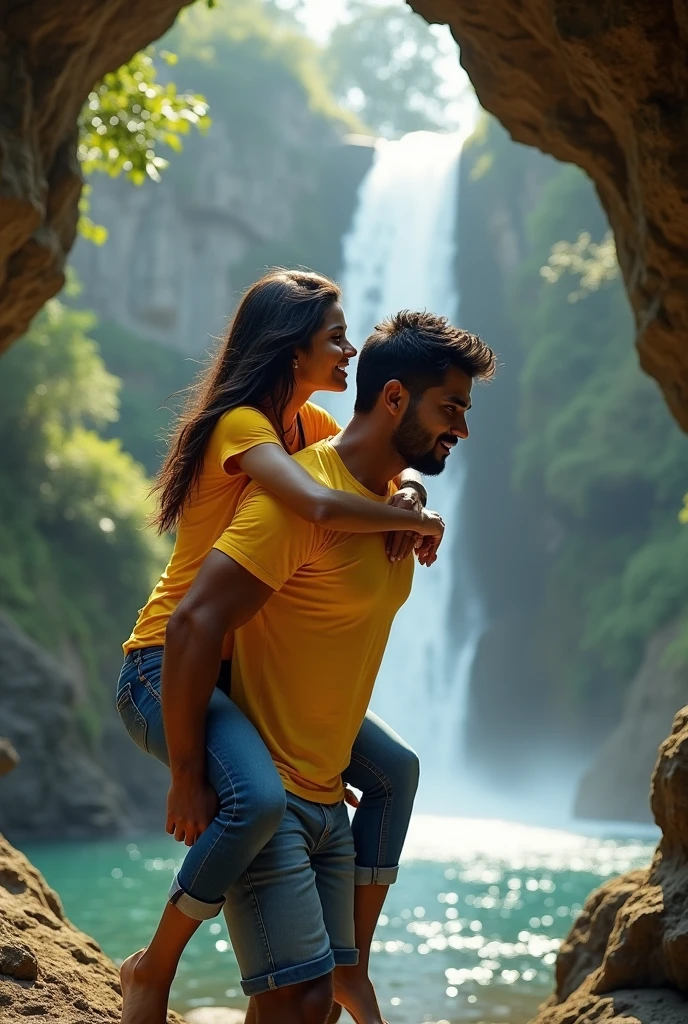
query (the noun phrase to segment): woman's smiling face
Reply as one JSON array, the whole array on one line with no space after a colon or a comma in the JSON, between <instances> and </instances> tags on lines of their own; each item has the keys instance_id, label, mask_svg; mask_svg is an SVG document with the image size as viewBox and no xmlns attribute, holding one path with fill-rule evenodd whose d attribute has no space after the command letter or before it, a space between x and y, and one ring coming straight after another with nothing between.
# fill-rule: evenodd
<instances>
[{"instance_id":1,"label":"woman's smiling face","mask_svg":"<svg viewBox=\"0 0 688 1024\"><path fill-rule=\"evenodd\" d=\"M333 303L326 312L322 325L311 337L309 349L296 349L296 356L298 363L295 368L295 375L297 386L307 386L314 391L326 391L341 392L347 389L347 368L350 359L358 353L348 340L346 334L347 324L341 304Z\"/></svg>"}]
</instances>

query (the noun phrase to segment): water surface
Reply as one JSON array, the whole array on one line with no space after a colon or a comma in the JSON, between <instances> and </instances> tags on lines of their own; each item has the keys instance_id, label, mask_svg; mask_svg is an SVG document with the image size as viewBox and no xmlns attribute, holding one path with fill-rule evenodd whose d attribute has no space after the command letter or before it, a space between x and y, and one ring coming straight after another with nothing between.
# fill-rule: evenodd
<instances>
[{"instance_id":1,"label":"water surface","mask_svg":"<svg viewBox=\"0 0 688 1024\"><path fill-rule=\"evenodd\" d=\"M524 1024L551 990L553 966L559 946L589 893L609 877L648 863L655 847L654 835L638 828L639 837L591 836L494 821L415 816L398 884L392 887L375 939L372 971L389 1024L472 1021L499 1024ZM137 840L25 845L24 850L62 897L67 914L78 927L93 935L115 961L145 944L155 926L182 851L170 837L162 836ZM183 957L171 1004L181 1012L200 1005L244 1006L237 967L222 918L203 924Z\"/></svg>"}]
</instances>

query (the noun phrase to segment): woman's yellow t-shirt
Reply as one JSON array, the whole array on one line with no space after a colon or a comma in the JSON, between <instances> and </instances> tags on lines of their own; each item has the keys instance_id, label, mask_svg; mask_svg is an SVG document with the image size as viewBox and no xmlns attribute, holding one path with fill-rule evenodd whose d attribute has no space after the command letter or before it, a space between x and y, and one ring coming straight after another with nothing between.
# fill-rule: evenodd
<instances>
[{"instance_id":1,"label":"woman's yellow t-shirt","mask_svg":"<svg viewBox=\"0 0 688 1024\"><path fill-rule=\"evenodd\" d=\"M265 443L281 444L277 432L267 417L255 408L243 406L229 411L220 418L210 439L194 497L187 507L180 522L171 559L138 618L132 634L123 646L125 653L134 649L164 644L166 626L171 615L190 587L203 561L218 539L231 524L240 498L250 479L236 464L236 457L256 446ZM315 404L307 402L300 411L305 445L310 445L338 433L341 428L330 414ZM223 646L223 658L230 658L233 646L233 635L228 633Z\"/></svg>"}]
</instances>

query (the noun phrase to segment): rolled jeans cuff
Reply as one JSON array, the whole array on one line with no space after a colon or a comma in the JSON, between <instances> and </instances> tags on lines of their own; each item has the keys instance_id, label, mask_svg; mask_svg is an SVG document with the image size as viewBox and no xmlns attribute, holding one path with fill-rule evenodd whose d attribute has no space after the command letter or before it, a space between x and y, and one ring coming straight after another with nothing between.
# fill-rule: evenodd
<instances>
[{"instance_id":1,"label":"rolled jeans cuff","mask_svg":"<svg viewBox=\"0 0 688 1024\"><path fill-rule=\"evenodd\" d=\"M370 885L389 885L394 884L397 880L399 870L399 866L387 867L366 867L355 865L355 885L359 886Z\"/></svg>"},{"instance_id":2,"label":"rolled jeans cuff","mask_svg":"<svg viewBox=\"0 0 688 1024\"><path fill-rule=\"evenodd\" d=\"M191 896L180 886L177 876L173 881L169 892L168 901L189 918L199 921L209 920L219 915L225 903L224 896L219 902L205 902Z\"/></svg>"}]
</instances>

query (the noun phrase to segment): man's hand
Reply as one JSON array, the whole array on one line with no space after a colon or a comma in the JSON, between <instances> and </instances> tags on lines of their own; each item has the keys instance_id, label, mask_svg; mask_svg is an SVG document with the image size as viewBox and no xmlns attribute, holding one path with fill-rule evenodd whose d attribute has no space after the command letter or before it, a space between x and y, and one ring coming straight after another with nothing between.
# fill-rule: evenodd
<instances>
[{"instance_id":1,"label":"man's hand","mask_svg":"<svg viewBox=\"0 0 688 1024\"><path fill-rule=\"evenodd\" d=\"M387 556L391 562L402 560L412 553L419 540L419 534L412 531L394 531L387 534L385 543ZM423 506L418 491L410 487L398 490L389 500L389 504L412 511L419 515L423 514Z\"/></svg>"},{"instance_id":2,"label":"man's hand","mask_svg":"<svg viewBox=\"0 0 688 1024\"><path fill-rule=\"evenodd\" d=\"M217 794L205 781L197 779L181 780L173 780L168 793L166 831L179 842L183 842L188 846L192 846L209 825L217 813L219 805Z\"/></svg>"}]
</instances>

